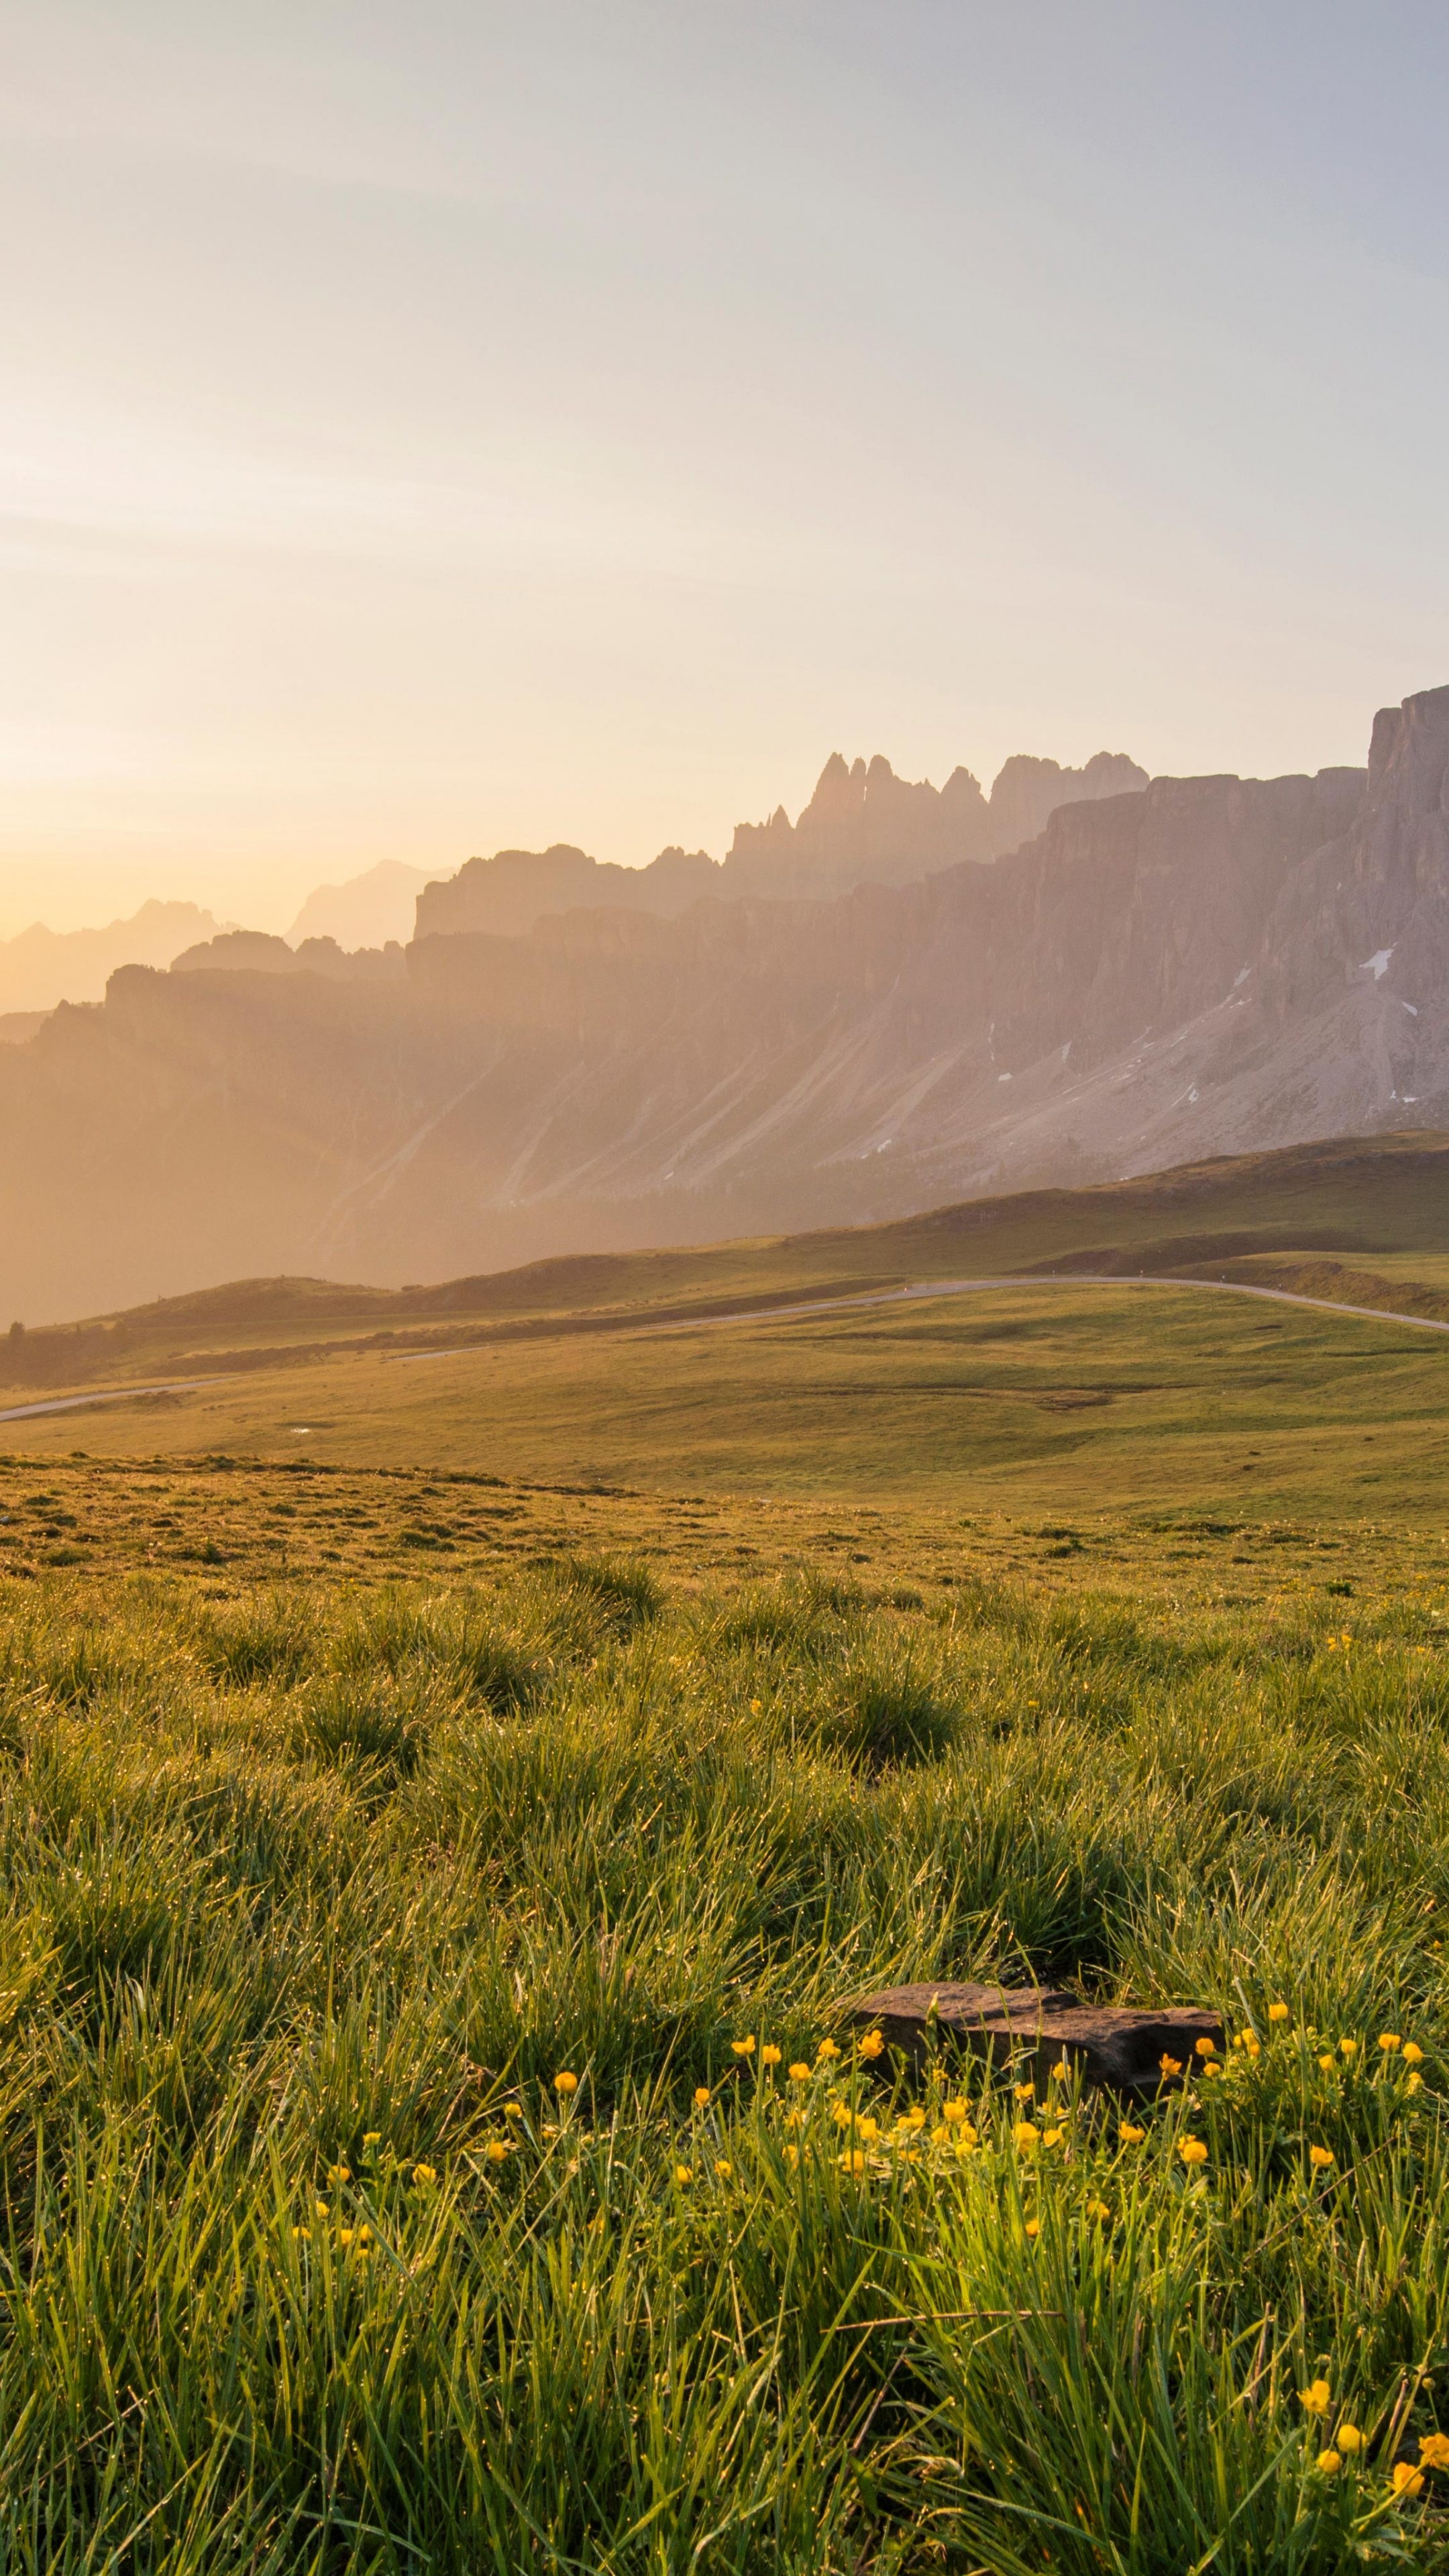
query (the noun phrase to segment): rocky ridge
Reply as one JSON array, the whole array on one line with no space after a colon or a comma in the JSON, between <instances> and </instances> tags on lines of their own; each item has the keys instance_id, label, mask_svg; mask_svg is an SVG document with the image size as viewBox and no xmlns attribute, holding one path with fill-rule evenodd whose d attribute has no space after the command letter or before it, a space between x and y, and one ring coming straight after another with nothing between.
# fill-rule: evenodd
<instances>
[{"instance_id":1,"label":"rocky ridge","mask_svg":"<svg viewBox=\"0 0 1449 2576\"><path fill-rule=\"evenodd\" d=\"M262 1270L403 1281L491 1269L546 1254L874 1219L1013 1186L1127 1176L1212 1154L1449 1120L1449 688L1380 715L1367 768L1272 780L1158 779L1142 791L1059 807L1036 839L990 868L969 860L898 886L867 884L829 900L694 902L671 918L616 904L546 916L521 935L460 931L415 939L399 972L356 978L306 971L119 972L102 1007L58 1010L29 1044L0 1049L0 1308L33 1316L90 1310Z\"/></svg>"},{"instance_id":2,"label":"rocky ridge","mask_svg":"<svg viewBox=\"0 0 1449 2576\"><path fill-rule=\"evenodd\" d=\"M959 766L941 788L897 778L888 760L829 758L809 801L793 825L782 806L762 825L739 824L723 862L672 845L644 868L597 862L572 845L557 844L542 852L511 850L469 860L454 877L424 886L417 899L416 937L474 932L519 936L544 917L579 908L618 908L674 917L704 897L825 900L862 884L902 884L967 861L988 862L1036 835L1059 804L1144 789L1148 778L1127 756L1101 753L1077 771L1048 760L1017 755L1005 763L987 799L973 774Z\"/></svg>"}]
</instances>

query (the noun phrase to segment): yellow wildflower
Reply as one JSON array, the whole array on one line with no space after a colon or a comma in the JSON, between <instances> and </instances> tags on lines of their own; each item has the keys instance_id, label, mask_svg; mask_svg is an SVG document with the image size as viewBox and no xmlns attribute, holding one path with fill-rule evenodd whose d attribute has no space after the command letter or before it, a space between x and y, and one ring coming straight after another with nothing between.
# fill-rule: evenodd
<instances>
[{"instance_id":1,"label":"yellow wildflower","mask_svg":"<svg viewBox=\"0 0 1449 2576\"><path fill-rule=\"evenodd\" d=\"M314 2213L317 2218L324 2221L330 2217L331 2211L328 2202L318 2198L314 2203Z\"/></svg>"},{"instance_id":2,"label":"yellow wildflower","mask_svg":"<svg viewBox=\"0 0 1449 2576\"><path fill-rule=\"evenodd\" d=\"M341 2228L338 2232L338 2243L344 2248L350 2248L354 2241L354 2231L349 2228Z\"/></svg>"},{"instance_id":3,"label":"yellow wildflower","mask_svg":"<svg viewBox=\"0 0 1449 2576\"><path fill-rule=\"evenodd\" d=\"M1034 2217L1025 2223L1024 2233L1029 2240L1034 2240L1038 2237L1040 2230L1040 2221Z\"/></svg>"},{"instance_id":4,"label":"yellow wildflower","mask_svg":"<svg viewBox=\"0 0 1449 2576\"><path fill-rule=\"evenodd\" d=\"M884 2035L878 2030L873 2030L862 2037L858 2044L858 2054L863 2060L874 2061L882 2054L885 2046Z\"/></svg>"},{"instance_id":5,"label":"yellow wildflower","mask_svg":"<svg viewBox=\"0 0 1449 2576\"><path fill-rule=\"evenodd\" d=\"M860 2150L856 2149L844 2151L838 2160L843 2171L856 2175L862 2174L866 2168L866 2157Z\"/></svg>"},{"instance_id":6,"label":"yellow wildflower","mask_svg":"<svg viewBox=\"0 0 1449 2576\"><path fill-rule=\"evenodd\" d=\"M1110 2207L1105 2201L1099 2199L1088 2202L1087 2207L1087 2215L1098 2222L1109 2220L1111 2214Z\"/></svg>"},{"instance_id":7,"label":"yellow wildflower","mask_svg":"<svg viewBox=\"0 0 1449 2576\"><path fill-rule=\"evenodd\" d=\"M1316 2460L1317 2469L1326 2474L1331 2474L1337 2471L1342 2465L1340 2454L1336 2449L1330 2447L1319 2451Z\"/></svg>"},{"instance_id":8,"label":"yellow wildflower","mask_svg":"<svg viewBox=\"0 0 1449 2576\"><path fill-rule=\"evenodd\" d=\"M760 2050L761 2065L772 2068L781 2062L783 2053L779 2047L771 2043L766 2043Z\"/></svg>"},{"instance_id":9,"label":"yellow wildflower","mask_svg":"<svg viewBox=\"0 0 1449 2576\"><path fill-rule=\"evenodd\" d=\"M1422 2076L1415 2070L1410 2072L1406 2080L1406 2090L1413 2092L1422 2088L1423 2080Z\"/></svg>"},{"instance_id":10,"label":"yellow wildflower","mask_svg":"<svg viewBox=\"0 0 1449 2576\"><path fill-rule=\"evenodd\" d=\"M364 2134L362 2143L365 2150L374 2147L380 2144L382 2133L378 2131L371 2131Z\"/></svg>"},{"instance_id":11,"label":"yellow wildflower","mask_svg":"<svg viewBox=\"0 0 1449 2576\"><path fill-rule=\"evenodd\" d=\"M730 2178L733 2174L733 2168L732 2163L724 2159L718 2159L715 2164L716 2175L723 2178Z\"/></svg>"},{"instance_id":12,"label":"yellow wildflower","mask_svg":"<svg viewBox=\"0 0 1449 2576\"><path fill-rule=\"evenodd\" d=\"M1309 2161L1312 2166L1321 2170L1331 2167L1335 2161L1335 2152L1322 2145L1314 2144L1309 2147Z\"/></svg>"},{"instance_id":13,"label":"yellow wildflower","mask_svg":"<svg viewBox=\"0 0 1449 2576\"><path fill-rule=\"evenodd\" d=\"M351 2180L351 2168L345 2164L341 2163L329 2167L327 2178L330 2184L344 2184Z\"/></svg>"},{"instance_id":14,"label":"yellow wildflower","mask_svg":"<svg viewBox=\"0 0 1449 2576\"><path fill-rule=\"evenodd\" d=\"M1268 2019L1274 2023L1282 2023L1288 2021L1290 2017L1290 2008L1286 2002L1276 2001L1268 2006Z\"/></svg>"},{"instance_id":15,"label":"yellow wildflower","mask_svg":"<svg viewBox=\"0 0 1449 2576\"><path fill-rule=\"evenodd\" d=\"M1179 2152L1183 2161L1191 2166L1198 2166L1206 2163L1208 2156L1208 2149L1206 2143L1196 2138L1187 2138L1180 2143Z\"/></svg>"},{"instance_id":16,"label":"yellow wildflower","mask_svg":"<svg viewBox=\"0 0 1449 2576\"><path fill-rule=\"evenodd\" d=\"M1204 2058L1211 2057L1215 2052L1215 2045L1211 2038L1203 2036L1194 2043L1195 2053Z\"/></svg>"},{"instance_id":17,"label":"yellow wildflower","mask_svg":"<svg viewBox=\"0 0 1449 2576\"><path fill-rule=\"evenodd\" d=\"M1412 2066L1422 2063L1424 2055L1422 2048L1412 2040L1405 2043L1402 2051L1404 2062Z\"/></svg>"},{"instance_id":18,"label":"yellow wildflower","mask_svg":"<svg viewBox=\"0 0 1449 2576\"><path fill-rule=\"evenodd\" d=\"M291 2235L294 2240L311 2243L311 2231L304 2226L294 2225L291 2230Z\"/></svg>"},{"instance_id":19,"label":"yellow wildflower","mask_svg":"<svg viewBox=\"0 0 1449 2576\"><path fill-rule=\"evenodd\" d=\"M854 2115L849 2105L843 2102L838 2102L833 2106L832 2119L837 2126L848 2128L852 2125Z\"/></svg>"},{"instance_id":20,"label":"yellow wildflower","mask_svg":"<svg viewBox=\"0 0 1449 2576\"><path fill-rule=\"evenodd\" d=\"M1364 2439L1361 2429L1346 2420L1338 2426L1334 2439L1340 2452L1349 2455L1357 2454L1362 2448Z\"/></svg>"},{"instance_id":21,"label":"yellow wildflower","mask_svg":"<svg viewBox=\"0 0 1449 2576\"><path fill-rule=\"evenodd\" d=\"M817 2061L828 2061L836 2059L840 2054L838 2046L832 2038L821 2039L816 2052Z\"/></svg>"},{"instance_id":22,"label":"yellow wildflower","mask_svg":"<svg viewBox=\"0 0 1449 2576\"><path fill-rule=\"evenodd\" d=\"M701 2085L695 2089L693 2097L694 2107L699 2110L707 2106L711 2098L710 2087Z\"/></svg>"},{"instance_id":23,"label":"yellow wildflower","mask_svg":"<svg viewBox=\"0 0 1449 2576\"><path fill-rule=\"evenodd\" d=\"M693 2168L685 2164L681 2163L676 2165L674 2170L676 2183L681 2186L690 2184L694 2178Z\"/></svg>"},{"instance_id":24,"label":"yellow wildflower","mask_svg":"<svg viewBox=\"0 0 1449 2576\"><path fill-rule=\"evenodd\" d=\"M904 2114L902 2123L908 2130L916 2131L924 2127L926 2120L925 2111L918 2105L914 2105Z\"/></svg>"},{"instance_id":25,"label":"yellow wildflower","mask_svg":"<svg viewBox=\"0 0 1449 2576\"><path fill-rule=\"evenodd\" d=\"M752 2033L731 2042L732 2053L738 2058L747 2058L755 2052L756 2040Z\"/></svg>"},{"instance_id":26,"label":"yellow wildflower","mask_svg":"<svg viewBox=\"0 0 1449 2576\"><path fill-rule=\"evenodd\" d=\"M1413 2498L1422 2493L1424 2482L1423 2473L1406 2460L1400 2460L1394 2464L1391 2482L1391 2492L1395 2499L1404 2497Z\"/></svg>"},{"instance_id":27,"label":"yellow wildflower","mask_svg":"<svg viewBox=\"0 0 1449 2576\"><path fill-rule=\"evenodd\" d=\"M417 2163L413 2168L412 2178L417 2185L426 2187L436 2182L437 2178L436 2169L425 2163Z\"/></svg>"},{"instance_id":28,"label":"yellow wildflower","mask_svg":"<svg viewBox=\"0 0 1449 2576\"><path fill-rule=\"evenodd\" d=\"M1381 2032L1378 2037L1378 2047L1386 2054L1397 2052L1402 2046L1401 2034L1394 2032Z\"/></svg>"},{"instance_id":29,"label":"yellow wildflower","mask_svg":"<svg viewBox=\"0 0 1449 2576\"><path fill-rule=\"evenodd\" d=\"M524 2116L522 2104L510 2101L503 2105L505 2116L513 2120L520 2121Z\"/></svg>"},{"instance_id":30,"label":"yellow wildflower","mask_svg":"<svg viewBox=\"0 0 1449 2576\"><path fill-rule=\"evenodd\" d=\"M1021 2103L1026 2103L1034 2100L1035 2086L1033 2082L1024 2082L1014 2087L1015 2099Z\"/></svg>"},{"instance_id":31,"label":"yellow wildflower","mask_svg":"<svg viewBox=\"0 0 1449 2576\"><path fill-rule=\"evenodd\" d=\"M1043 2144L1048 2147L1056 2147L1061 2141L1065 2132L1059 2125L1043 2131Z\"/></svg>"},{"instance_id":32,"label":"yellow wildflower","mask_svg":"<svg viewBox=\"0 0 1449 2576\"><path fill-rule=\"evenodd\" d=\"M1119 2141L1123 2144L1130 2145L1142 2142L1145 2138L1147 2133L1145 2129L1127 2122L1120 2122L1118 2131Z\"/></svg>"},{"instance_id":33,"label":"yellow wildflower","mask_svg":"<svg viewBox=\"0 0 1449 2576\"><path fill-rule=\"evenodd\" d=\"M965 2100L953 2096L942 2105L942 2119L949 2124L967 2122L970 2107Z\"/></svg>"},{"instance_id":34,"label":"yellow wildflower","mask_svg":"<svg viewBox=\"0 0 1449 2576\"><path fill-rule=\"evenodd\" d=\"M1038 2130L1029 2122L1023 2121L1016 2124L1013 2132L1014 2142L1018 2150L1025 2152L1034 2147L1038 2140Z\"/></svg>"},{"instance_id":35,"label":"yellow wildflower","mask_svg":"<svg viewBox=\"0 0 1449 2576\"><path fill-rule=\"evenodd\" d=\"M1050 2070L1052 2076L1055 2080L1062 2081L1070 2080L1071 2069L1069 2061L1064 2058L1056 2063Z\"/></svg>"},{"instance_id":36,"label":"yellow wildflower","mask_svg":"<svg viewBox=\"0 0 1449 2576\"><path fill-rule=\"evenodd\" d=\"M562 2097L567 2097L576 2092L578 2084L578 2076L566 2070L556 2074L553 2080L554 2091Z\"/></svg>"},{"instance_id":37,"label":"yellow wildflower","mask_svg":"<svg viewBox=\"0 0 1449 2576\"><path fill-rule=\"evenodd\" d=\"M489 2161L498 2164L505 2160L509 2152L508 2144L499 2138L489 2142L486 2151Z\"/></svg>"},{"instance_id":38,"label":"yellow wildflower","mask_svg":"<svg viewBox=\"0 0 1449 2576\"><path fill-rule=\"evenodd\" d=\"M1171 2078L1183 2072L1182 2062L1164 2053L1160 2060L1160 2072L1164 2078Z\"/></svg>"},{"instance_id":39,"label":"yellow wildflower","mask_svg":"<svg viewBox=\"0 0 1449 2576\"><path fill-rule=\"evenodd\" d=\"M793 2144L787 2144L784 2151L787 2163L793 2168L799 2167L799 2148Z\"/></svg>"},{"instance_id":40,"label":"yellow wildflower","mask_svg":"<svg viewBox=\"0 0 1449 2576\"><path fill-rule=\"evenodd\" d=\"M1420 2438L1420 2464L1424 2467L1442 2470L1449 2469L1449 2436L1438 2432Z\"/></svg>"},{"instance_id":41,"label":"yellow wildflower","mask_svg":"<svg viewBox=\"0 0 1449 2576\"><path fill-rule=\"evenodd\" d=\"M1319 2056L1318 2061L1319 2066L1322 2071L1328 2072L1333 2070L1336 2062L1332 2054L1324 2054Z\"/></svg>"},{"instance_id":42,"label":"yellow wildflower","mask_svg":"<svg viewBox=\"0 0 1449 2576\"><path fill-rule=\"evenodd\" d=\"M1329 2382L1321 2377L1313 2380L1308 2388L1299 2392L1301 2402L1308 2416L1317 2418L1326 2415L1331 2404L1331 2391Z\"/></svg>"},{"instance_id":43,"label":"yellow wildflower","mask_svg":"<svg viewBox=\"0 0 1449 2576\"><path fill-rule=\"evenodd\" d=\"M1340 2052L1346 2059L1352 2056L1357 2052L1358 2042L1356 2038L1346 2037L1340 2040L1339 2045Z\"/></svg>"},{"instance_id":44,"label":"yellow wildflower","mask_svg":"<svg viewBox=\"0 0 1449 2576\"><path fill-rule=\"evenodd\" d=\"M879 2134L879 2123L872 2117L861 2117L856 2121L857 2136L868 2143L876 2139Z\"/></svg>"},{"instance_id":45,"label":"yellow wildflower","mask_svg":"<svg viewBox=\"0 0 1449 2576\"><path fill-rule=\"evenodd\" d=\"M811 2074L811 2069L809 2065L803 2062L796 2062L791 2064L788 2071L791 2080L800 2083L808 2082Z\"/></svg>"}]
</instances>

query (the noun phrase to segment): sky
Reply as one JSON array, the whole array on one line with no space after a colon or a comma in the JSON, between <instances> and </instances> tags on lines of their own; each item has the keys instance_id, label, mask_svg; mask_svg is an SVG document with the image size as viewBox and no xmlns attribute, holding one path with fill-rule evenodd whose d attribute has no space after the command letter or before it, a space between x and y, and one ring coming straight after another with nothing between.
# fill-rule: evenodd
<instances>
[{"instance_id":1,"label":"sky","mask_svg":"<svg viewBox=\"0 0 1449 2576\"><path fill-rule=\"evenodd\" d=\"M64 929L182 894L261 927L284 927L309 887L393 857L443 874L474 851L571 839L604 858L643 863L668 841L723 853L735 822L801 803L834 748L939 781L961 760L988 781L1008 754L1127 750L1153 771L1273 773L1363 759L1373 708L1449 679L1449 17L1440 0L1190 0L581 0L0 1L0 935L38 917Z\"/></svg>"}]
</instances>

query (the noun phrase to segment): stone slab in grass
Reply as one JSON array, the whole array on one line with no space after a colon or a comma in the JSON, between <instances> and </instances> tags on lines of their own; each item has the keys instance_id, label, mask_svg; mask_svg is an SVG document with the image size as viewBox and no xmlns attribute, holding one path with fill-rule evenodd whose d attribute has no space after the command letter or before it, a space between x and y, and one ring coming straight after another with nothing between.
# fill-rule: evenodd
<instances>
[{"instance_id":1,"label":"stone slab in grass","mask_svg":"<svg viewBox=\"0 0 1449 2576\"><path fill-rule=\"evenodd\" d=\"M1184 2073L1205 2040L1220 2054L1226 2037L1220 2016L1209 2010L1192 2006L1095 2008L1062 1988L1010 1988L981 1984L918 1984L888 1990L859 1999L848 2008L848 2020L858 2028L879 2028L889 2048L919 2059L941 2045L956 2045L1001 2061L1014 2055L1030 2059L1033 2075L1043 2082L1052 2067L1065 2060L1085 2083L1122 2092L1151 2093Z\"/></svg>"}]
</instances>

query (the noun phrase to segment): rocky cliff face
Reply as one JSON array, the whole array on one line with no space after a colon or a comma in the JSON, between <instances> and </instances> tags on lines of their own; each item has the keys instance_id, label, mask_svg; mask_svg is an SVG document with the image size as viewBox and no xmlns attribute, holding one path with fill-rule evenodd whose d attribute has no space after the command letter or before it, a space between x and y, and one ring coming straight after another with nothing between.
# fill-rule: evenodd
<instances>
[{"instance_id":1,"label":"rocky cliff face","mask_svg":"<svg viewBox=\"0 0 1449 2576\"><path fill-rule=\"evenodd\" d=\"M987 800L972 773L959 766L941 789L898 779L885 758L847 763L837 753L827 764L810 801L792 827L782 807L763 825L737 827L726 867L740 891L767 896L842 892L859 883L900 884L968 860L990 860L1038 835L1060 805L1145 789L1148 775L1126 756L1101 753L1079 770L1064 769L1052 760L1019 756L1007 760Z\"/></svg>"},{"instance_id":2,"label":"rocky cliff face","mask_svg":"<svg viewBox=\"0 0 1449 2576\"><path fill-rule=\"evenodd\" d=\"M543 918L579 908L625 908L673 918L703 896L824 899L863 884L903 884L968 860L987 861L1037 835L1058 805L1146 788L1147 775L1125 756L1102 753L1075 771L1047 759L1009 759L986 799L976 778L959 766L941 789L899 779L882 756L849 764L837 753L827 762L809 802L793 825L782 806L765 824L738 826L725 862L672 846L638 870L596 861L569 844L541 852L510 850L472 859L452 878L425 886L417 898L416 937L482 932L518 937Z\"/></svg>"},{"instance_id":3,"label":"rocky cliff face","mask_svg":"<svg viewBox=\"0 0 1449 2576\"><path fill-rule=\"evenodd\" d=\"M1039 838L991 868L968 861L898 886L867 883L828 901L696 901L671 916L620 903L544 917L521 936L456 929L414 942L403 972L378 980L252 971L118 974L103 1007L57 1011L29 1044L0 1050L0 1308L36 1320L267 1270L407 1281L487 1269L546 1253L886 1216L1006 1186L1128 1175L1212 1153L1449 1120L1449 688L1412 699L1376 724L1370 768L1272 780L1156 780L1146 790L1057 808Z\"/></svg>"}]
</instances>

